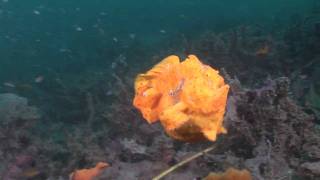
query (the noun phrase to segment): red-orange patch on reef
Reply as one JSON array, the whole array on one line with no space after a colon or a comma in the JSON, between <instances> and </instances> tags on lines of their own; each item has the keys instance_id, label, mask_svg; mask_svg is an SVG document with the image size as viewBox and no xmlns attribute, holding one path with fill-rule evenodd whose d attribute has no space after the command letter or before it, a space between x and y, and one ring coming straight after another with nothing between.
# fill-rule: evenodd
<instances>
[{"instance_id":1,"label":"red-orange patch on reef","mask_svg":"<svg viewBox=\"0 0 320 180\"><path fill-rule=\"evenodd\" d=\"M109 165L108 163L100 162L98 163L97 163L95 167L87 169L75 170L70 176L70 180L93 180L101 174L105 168L109 167Z\"/></svg>"}]
</instances>

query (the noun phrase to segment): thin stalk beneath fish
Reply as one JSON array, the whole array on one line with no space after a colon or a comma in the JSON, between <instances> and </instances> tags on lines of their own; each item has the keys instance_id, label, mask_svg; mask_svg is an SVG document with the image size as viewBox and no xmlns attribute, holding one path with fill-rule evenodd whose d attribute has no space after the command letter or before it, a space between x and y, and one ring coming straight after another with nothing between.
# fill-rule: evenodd
<instances>
[{"instance_id":1,"label":"thin stalk beneath fish","mask_svg":"<svg viewBox=\"0 0 320 180\"><path fill-rule=\"evenodd\" d=\"M216 144L211 146L210 146L207 148L201 151L186 159L175 165L164 171L152 179L153 180L159 180L165 176L172 172L178 168L182 166L199 157L204 155L209 152L215 149L216 148Z\"/></svg>"}]
</instances>

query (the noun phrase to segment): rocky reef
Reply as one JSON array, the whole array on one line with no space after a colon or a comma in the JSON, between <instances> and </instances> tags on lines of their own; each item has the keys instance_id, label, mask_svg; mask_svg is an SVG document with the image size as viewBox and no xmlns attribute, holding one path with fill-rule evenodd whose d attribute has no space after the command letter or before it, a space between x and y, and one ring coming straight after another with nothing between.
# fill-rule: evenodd
<instances>
[{"instance_id":1,"label":"rocky reef","mask_svg":"<svg viewBox=\"0 0 320 180\"><path fill-rule=\"evenodd\" d=\"M72 131L58 126L49 128L45 131L52 134L48 141L33 135L34 129L41 124L39 110L29 105L27 99L13 94L1 94L0 102L2 111L0 138L2 142L0 146L1 170L3 178L13 177L17 179L48 179L67 178L69 174L78 168L91 166L100 161L106 161L112 165L101 175L101 179L127 179L131 177L138 179L150 179L168 167L207 147L213 143L184 143L172 140L164 132L160 125L149 125L144 122L139 112L135 110L132 104L133 93L130 79L122 79L115 75L119 79L111 90L118 93L110 104L104 105L98 102L93 94L87 94L87 111L91 114L86 122L80 122ZM191 162L182 168L168 175L167 179L205 177L209 172L218 172L231 167L248 169L255 179L288 179L296 177L311 179L319 177L320 147L319 133L315 124L315 117L311 114L307 114L290 96L290 80L284 77L266 81L260 88L246 88L235 78L231 78L226 72L222 73L230 87L225 120L225 125L228 133L219 137L216 143L217 149ZM56 129L60 129L60 133L56 134Z\"/></svg>"},{"instance_id":2,"label":"rocky reef","mask_svg":"<svg viewBox=\"0 0 320 180\"><path fill-rule=\"evenodd\" d=\"M0 169L0 175L1 179L19 179L25 170L30 170L32 167L33 160L29 153L34 150L28 148L30 143L34 142L33 136L30 130L41 117L39 112L37 108L29 105L27 99L14 94L9 93L5 93L0 95L0 162L1 160Z\"/></svg>"},{"instance_id":3,"label":"rocky reef","mask_svg":"<svg viewBox=\"0 0 320 180\"><path fill-rule=\"evenodd\" d=\"M310 163L319 164L320 156L320 138L315 125L315 117L305 113L301 107L297 106L295 102L289 97L289 79L284 77L268 81L262 88L252 90L241 88L239 82L232 80L231 84L232 94L229 98L228 109L226 116L227 127L230 133L226 136L228 143L224 143L224 146L229 144L225 150L229 149L228 159L239 162L242 160L242 165L250 170L256 179L279 179L284 178L289 179L298 176L314 178L319 176L318 172L308 164ZM235 162L229 162L231 165Z\"/></svg>"}]
</instances>

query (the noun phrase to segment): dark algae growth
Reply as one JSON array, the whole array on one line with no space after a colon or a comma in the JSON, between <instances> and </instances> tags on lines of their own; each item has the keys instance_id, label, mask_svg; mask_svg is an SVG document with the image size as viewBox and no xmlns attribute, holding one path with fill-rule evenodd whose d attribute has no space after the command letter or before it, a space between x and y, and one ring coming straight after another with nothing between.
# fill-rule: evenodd
<instances>
[{"instance_id":1,"label":"dark algae growth","mask_svg":"<svg viewBox=\"0 0 320 180\"><path fill-rule=\"evenodd\" d=\"M156 180L231 179L248 180L320 180L320 0L165 0L141 1L117 0L0 0L0 180Z\"/></svg>"}]
</instances>

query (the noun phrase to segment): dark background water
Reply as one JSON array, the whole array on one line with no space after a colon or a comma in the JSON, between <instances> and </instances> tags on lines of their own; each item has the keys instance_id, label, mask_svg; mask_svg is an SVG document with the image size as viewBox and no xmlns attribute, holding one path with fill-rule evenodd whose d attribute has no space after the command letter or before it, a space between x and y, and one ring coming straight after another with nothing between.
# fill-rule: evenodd
<instances>
[{"instance_id":1,"label":"dark background water","mask_svg":"<svg viewBox=\"0 0 320 180\"><path fill-rule=\"evenodd\" d=\"M166 0L144 1L129 1L121 0L117 1L107 0L75 1L71 0L65 1L38 1L34 0L23 2L18 0L0 1L0 51L1 56L0 67L0 82L15 81L30 78L39 74L44 74L51 70L56 71L76 72L84 70L88 66L109 66L113 59L128 49L127 46L137 46L148 47L144 51L156 54L158 50L163 49L161 43L184 35L190 37L194 36L208 30L220 32L232 27L247 24L263 24L275 31L285 27L287 23L311 12L315 2L311 0L285 0L279 1L275 0L263 1L248 0L244 1L230 0L194 0L174 1ZM136 37L130 39L130 34ZM141 59L141 61L148 61L148 59ZM116 37L118 42L113 41ZM140 62L131 62L135 64Z\"/></svg>"}]
</instances>

